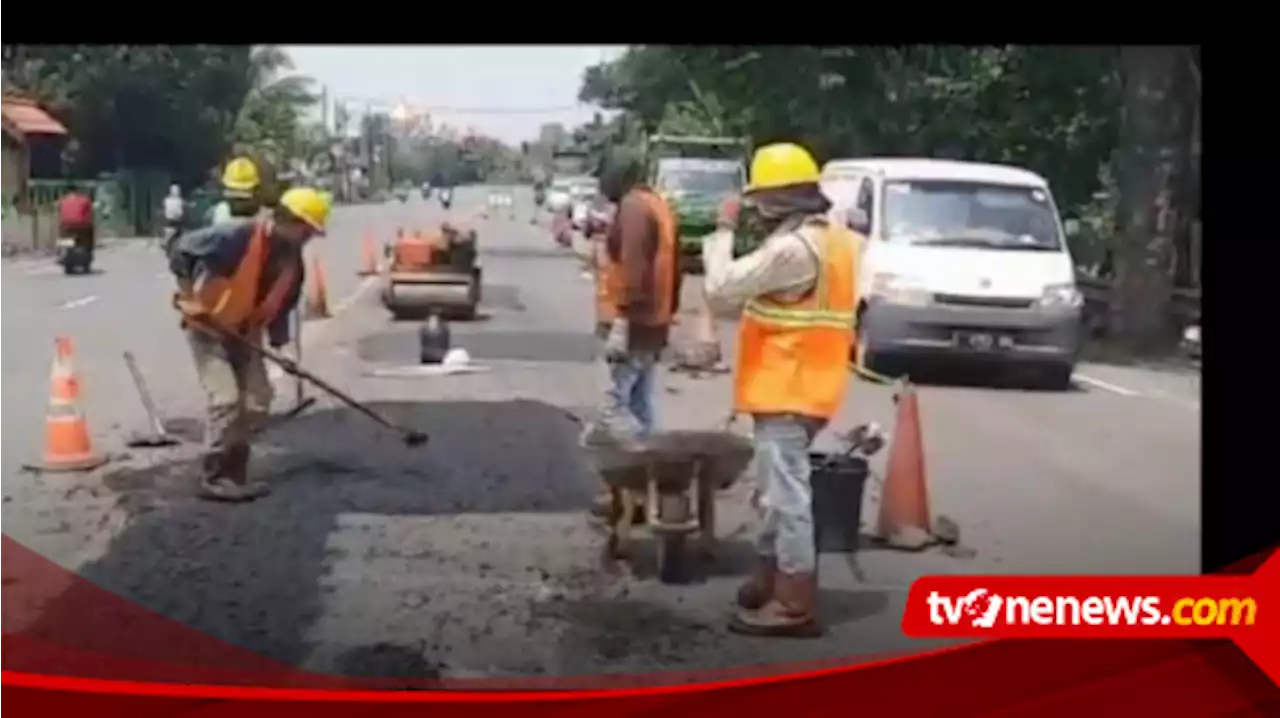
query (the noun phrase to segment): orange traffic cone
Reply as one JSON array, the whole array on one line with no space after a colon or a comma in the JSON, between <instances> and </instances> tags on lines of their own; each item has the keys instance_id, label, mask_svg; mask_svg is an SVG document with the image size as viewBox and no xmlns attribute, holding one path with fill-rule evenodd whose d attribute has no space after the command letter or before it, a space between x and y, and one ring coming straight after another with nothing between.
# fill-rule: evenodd
<instances>
[{"instance_id":1,"label":"orange traffic cone","mask_svg":"<svg viewBox=\"0 0 1280 718\"><path fill-rule=\"evenodd\" d=\"M311 281L307 283L307 293L304 314L304 319L322 319L331 317L327 301L327 289L323 267L316 253L312 253L310 266Z\"/></svg>"},{"instance_id":2,"label":"orange traffic cone","mask_svg":"<svg viewBox=\"0 0 1280 718\"><path fill-rule=\"evenodd\" d=\"M878 533L891 547L917 550L931 543L933 535L917 394L913 386L904 381L895 398L898 408L881 500Z\"/></svg>"},{"instance_id":3,"label":"orange traffic cone","mask_svg":"<svg viewBox=\"0 0 1280 718\"><path fill-rule=\"evenodd\" d=\"M70 338L58 336L55 340L55 353L51 373L51 396L46 418L46 435L44 452L41 463L26 465L30 469L53 472L84 471L94 469L106 463L106 457L93 451L86 421L79 407L81 386L73 365L73 351Z\"/></svg>"},{"instance_id":4,"label":"orange traffic cone","mask_svg":"<svg viewBox=\"0 0 1280 718\"><path fill-rule=\"evenodd\" d=\"M366 232L363 239L362 251L363 261L363 266L358 273L359 276L371 276L379 273L377 253L374 240L370 233Z\"/></svg>"}]
</instances>

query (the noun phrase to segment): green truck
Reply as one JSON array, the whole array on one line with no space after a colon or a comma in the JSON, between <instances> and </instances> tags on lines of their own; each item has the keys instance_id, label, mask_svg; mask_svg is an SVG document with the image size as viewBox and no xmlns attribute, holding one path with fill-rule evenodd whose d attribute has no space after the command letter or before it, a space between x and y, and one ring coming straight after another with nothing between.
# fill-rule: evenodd
<instances>
[{"instance_id":1,"label":"green truck","mask_svg":"<svg viewBox=\"0 0 1280 718\"><path fill-rule=\"evenodd\" d=\"M746 139L731 137L653 135L645 138L644 153L647 163L649 184L669 202L678 219L684 270L696 273L701 270L701 250L703 238L714 231L717 212L722 201L740 194L747 181L747 160L749 149Z\"/></svg>"}]
</instances>

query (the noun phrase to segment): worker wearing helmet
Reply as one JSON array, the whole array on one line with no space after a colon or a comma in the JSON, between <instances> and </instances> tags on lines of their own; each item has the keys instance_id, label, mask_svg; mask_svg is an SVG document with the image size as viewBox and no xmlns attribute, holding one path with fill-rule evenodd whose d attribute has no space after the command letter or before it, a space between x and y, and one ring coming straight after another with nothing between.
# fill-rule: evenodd
<instances>
[{"instance_id":1,"label":"worker wearing helmet","mask_svg":"<svg viewBox=\"0 0 1280 718\"><path fill-rule=\"evenodd\" d=\"M252 218L257 216L262 206L260 193L261 179L258 167L252 160L244 157L237 157L227 164L222 177L222 188L223 200L213 207L210 223L216 224L238 218Z\"/></svg>"},{"instance_id":2,"label":"worker wearing helmet","mask_svg":"<svg viewBox=\"0 0 1280 718\"><path fill-rule=\"evenodd\" d=\"M731 200L721 207L716 232L703 243L706 295L714 305L742 307L734 381L734 413L751 415L763 522L756 544L757 564L751 580L738 591L739 607L729 627L736 632L770 636L813 636L821 634L816 607L816 561L810 479L809 448L815 436L840 409L848 384L848 355L854 338L857 237L845 227L827 223L830 204L818 188L819 168L808 151L793 143L778 143L759 148L753 158L743 201ZM735 260L733 235L738 226L738 209L747 204L766 238L758 249Z\"/></svg>"},{"instance_id":3,"label":"worker wearing helmet","mask_svg":"<svg viewBox=\"0 0 1280 718\"><path fill-rule=\"evenodd\" d=\"M302 248L314 235L323 234L330 210L330 204L314 189L302 187L286 191L270 216L217 224L178 237L170 253L170 267L179 287L175 300L195 361L198 376L207 398L206 451L199 491L205 498L244 502L267 494L267 485L247 481L251 435L268 411L274 393L261 357L227 335L235 334L251 343L260 344L264 334L273 348L284 349L290 341L290 313L299 300L304 277Z\"/></svg>"}]
</instances>

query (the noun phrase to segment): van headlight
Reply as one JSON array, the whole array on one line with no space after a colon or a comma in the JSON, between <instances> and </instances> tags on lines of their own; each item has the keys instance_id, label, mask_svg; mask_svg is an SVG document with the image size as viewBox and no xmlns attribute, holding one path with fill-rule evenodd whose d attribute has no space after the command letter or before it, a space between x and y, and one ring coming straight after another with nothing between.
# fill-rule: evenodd
<instances>
[{"instance_id":1,"label":"van headlight","mask_svg":"<svg viewBox=\"0 0 1280 718\"><path fill-rule=\"evenodd\" d=\"M1083 306L1083 296L1072 283L1047 285L1038 301L1038 305L1043 308L1054 308L1077 309Z\"/></svg>"},{"instance_id":2,"label":"van headlight","mask_svg":"<svg viewBox=\"0 0 1280 718\"><path fill-rule=\"evenodd\" d=\"M932 293L924 289L922 285L913 278L887 273L873 275L870 295L889 304L918 307L929 305L932 301Z\"/></svg>"}]
</instances>

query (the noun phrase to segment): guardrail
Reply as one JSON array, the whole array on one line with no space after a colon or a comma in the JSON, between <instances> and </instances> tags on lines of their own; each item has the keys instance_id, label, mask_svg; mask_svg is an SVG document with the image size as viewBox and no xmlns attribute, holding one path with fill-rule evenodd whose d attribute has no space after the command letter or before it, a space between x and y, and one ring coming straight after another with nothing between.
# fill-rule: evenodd
<instances>
[{"instance_id":1,"label":"guardrail","mask_svg":"<svg viewBox=\"0 0 1280 718\"><path fill-rule=\"evenodd\" d=\"M1106 317L1110 302L1111 285L1109 281L1095 278L1087 275L1079 274L1076 279L1077 287L1083 296L1085 301L1084 314L1085 325L1095 334L1102 333L1107 325ZM1175 288L1172 293L1169 311L1179 326L1185 326L1199 321L1201 290L1197 288Z\"/></svg>"}]
</instances>

